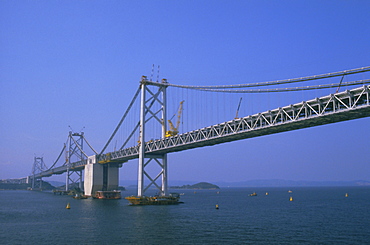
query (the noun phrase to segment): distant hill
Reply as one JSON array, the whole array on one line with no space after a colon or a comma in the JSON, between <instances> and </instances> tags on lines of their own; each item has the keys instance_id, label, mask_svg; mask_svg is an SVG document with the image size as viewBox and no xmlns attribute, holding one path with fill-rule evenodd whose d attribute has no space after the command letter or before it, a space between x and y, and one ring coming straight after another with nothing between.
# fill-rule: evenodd
<instances>
[{"instance_id":1,"label":"distant hill","mask_svg":"<svg viewBox=\"0 0 370 245\"><path fill-rule=\"evenodd\" d=\"M0 190L26 190L31 188L32 187L31 184L21 183L22 184L12 183L0 183ZM42 184L42 189L45 190L51 190L55 188L55 187L51 185L47 182L43 181Z\"/></svg>"},{"instance_id":2,"label":"distant hill","mask_svg":"<svg viewBox=\"0 0 370 245\"><path fill-rule=\"evenodd\" d=\"M298 181L290 180L276 179L272 179L264 180L259 179L255 180L251 180L238 182L219 182L215 184L225 187L306 187L313 186L311 187L318 186L316 187L325 186L370 186L370 181L359 180L351 181Z\"/></svg>"},{"instance_id":3,"label":"distant hill","mask_svg":"<svg viewBox=\"0 0 370 245\"><path fill-rule=\"evenodd\" d=\"M65 186L65 182L55 181L48 181L49 183L55 187Z\"/></svg>"},{"instance_id":4,"label":"distant hill","mask_svg":"<svg viewBox=\"0 0 370 245\"><path fill-rule=\"evenodd\" d=\"M216 185L209 183L205 182L202 182L192 185L174 186L172 186L169 188L176 189L220 189L220 187Z\"/></svg>"},{"instance_id":5,"label":"distant hill","mask_svg":"<svg viewBox=\"0 0 370 245\"><path fill-rule=\"evenodd\" d=\"M30 186L29 184L23 184L25 183L20 184L8 183L0 183L0 190L26 190L31 187Z\"/></svg>"}]
</instances>

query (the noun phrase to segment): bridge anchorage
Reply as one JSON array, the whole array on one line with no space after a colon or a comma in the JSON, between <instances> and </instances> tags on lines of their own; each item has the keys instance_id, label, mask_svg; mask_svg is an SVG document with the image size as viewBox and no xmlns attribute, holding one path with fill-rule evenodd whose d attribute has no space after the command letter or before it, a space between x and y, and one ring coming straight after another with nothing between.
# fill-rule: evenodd
<instances>
[{"instance_id":1,"label":"bridge anchorage","mask_svg":"<svg viewBox=\"0 0 370 245\"><path fill-rule=\"evenodd\" d=\"M289 131L361 118L370 117L370 79L366 79L348 82L342 82L344 76L370 71L370 66L356 69L305 77L254 84L247 84L216 86L189 86L169 84L166 79L155 82L149 81L144 75L141 79L140 86L118 125L102 150L98 154L88 143L82 134L70 133L66 160L62 167L55 167L56 161L51 168L32 175L34 179L67 172L66 182L73 181L71 173L77 174L77 182L81 183L82 175L81 171L84 170L84 189L85 195L101 198L115 198L120 197L120 193L115 191L118 187L118 171L122 164L130 160L138 158L138 184L137 195L125 198L133 204L168 204L179 203L179 198L168 193L168 165L167 154L196 148ZM328 88L336 88L337 92L324 96L246 116L238 116L229 121L225 121L220 123L179 133L178 122L175 127L170 122L170 131L167 127L167 91L169 87L174 87L199 91L204 91L230 93L261 93L295 91ZM123 145L118 149L106 153L106 150L121 127L140 94L140 115L135 114L134 121L139 117L139 122L133 126L131 133L125 132L125 139ZM342 77L340 83L289 88L255 89L240 90L240 88L288 84L329 78ZM85 141L93 151L94 155L87 156L83 148ZM155 198L145 197L145 193L154 189L159 193ZM340 92L337 88L356 85L362 85ZM181 114L183 99L181 99L178 118ZM66 144L58 158L58 160L67 147ZM129 140L134 146L127 147Z\"/></svg>"}]
</instances>

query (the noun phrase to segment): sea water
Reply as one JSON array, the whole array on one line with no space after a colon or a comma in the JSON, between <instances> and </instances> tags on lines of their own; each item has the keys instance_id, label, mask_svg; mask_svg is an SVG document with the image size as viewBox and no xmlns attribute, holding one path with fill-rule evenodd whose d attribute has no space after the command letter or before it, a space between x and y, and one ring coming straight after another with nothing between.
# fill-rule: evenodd
<instances>
[{"instance_id":1,"label":"sea water","mask_svg":"<svg viewBox=\"0 0 370 245\"><path fill-rule=\"evenodd\" d=\"M163 206L129 206L126 199L114 200L74 199L70 196L62 196L54 195L50 192L24 191L0 191L0 244L370 244L370 187L318 187L272 188L223 188L219 190L174 190L183 194L181 200L184 204ZM121 192L123 197L135 194L135 189ZM257 196L249 196L252 192L257 192ZM66 209L66 204L70 203L70 209ZM220 209L215 209L217 203Z\"/></svg>"}]
</instances>

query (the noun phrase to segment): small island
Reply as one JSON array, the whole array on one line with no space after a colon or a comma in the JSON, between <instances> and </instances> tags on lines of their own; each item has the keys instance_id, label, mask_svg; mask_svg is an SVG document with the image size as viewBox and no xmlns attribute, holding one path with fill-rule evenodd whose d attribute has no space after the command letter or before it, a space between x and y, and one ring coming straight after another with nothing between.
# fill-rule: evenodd
<instances>
[{"instance_id":1,"label":"small island","mask_svg":"<svg viewBox=\"0 0 370 245\"><path fill-rule=\"evenodd\" d=\"M0 180L0 190L28 190L32 189L32 187L31 183L19 183L6 180ZM55 187L50 184L50 183L43 181L42 182L42 189L45 190L51 190L55 188Z\"/></svg>"},{"instance_id":2,"label":"small island","mask_svg":"<svg viewBox=\"0 0 370 245\"><path fill-rule=\"evenodd\" d=\"M220 189L220 187L216 185L209 183L205 182L202 182L192 185L174 186L169 187L172 189L213 189Z\"/></svg>"}]
</instances>

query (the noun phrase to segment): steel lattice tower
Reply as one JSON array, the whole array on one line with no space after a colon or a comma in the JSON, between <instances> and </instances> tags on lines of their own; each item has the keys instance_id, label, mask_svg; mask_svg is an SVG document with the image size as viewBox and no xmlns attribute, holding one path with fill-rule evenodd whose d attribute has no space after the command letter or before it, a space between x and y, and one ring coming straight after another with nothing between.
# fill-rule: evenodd
<instances>
[{"instance_id":1,"label":"steel lattice tower","mask_svg":"<svg viewBox=\"0 0 370 245\"><path fill-rule=\"evenodd\" d=\"M154 120L156 125L160 126L162 130L162 138L165 137L167 117L166 116L166 95L167 81L163 78L161 83L157 82L149 82L145 76L143 76L141 82L141 97L140 120L140 135L139 142L140 146L139 150L138 183L138 196L143 196L144 192L151 186L154 185L159 191L160 195L165 196L168 194L167 173L167 153L154 155L146 153L146 125L150 120ZM155 163L161 168L158 174L154 176L150 176L149 171L145 171L147 170L150 162ZM147 85L151 84L159 90L153 92ZM150 183L145 186L144 176ZM161 176L161 183L160 185L156 182Z\"/></svg>"},{"instance_id":2,"label":"steel lattice tower","mask_svg":"<svg viewBox=\"0 0 370 245\"><path fill-rule=\"evenodd\" d=\"M74 165L76 165L76 162L86 161L86 157L84 152L83 151L84 132L78 133L74 133L71 131L69 132L68 143L69 145L68 150L66 153L66 163L67 167L66 182L66 191L70 190L69 189L69 185L78 183L79 188L82 189L82 170L77 170L79 171L74 170Z\"/></svg>"},{"instance_id":3,"label":"steel lattice tower","mask_svg":"<svg viewBox=\"0 0 370 245\"><path fill-rule=\"evenodd\" d=\"M35 175L42 172L46 170L47 168L43 160L43 157L36 157L35 155L32 171L32 189L33 189L37 188L42 189L42 177L37 177L36 179Z\"/></svg>"}]
</instances>

